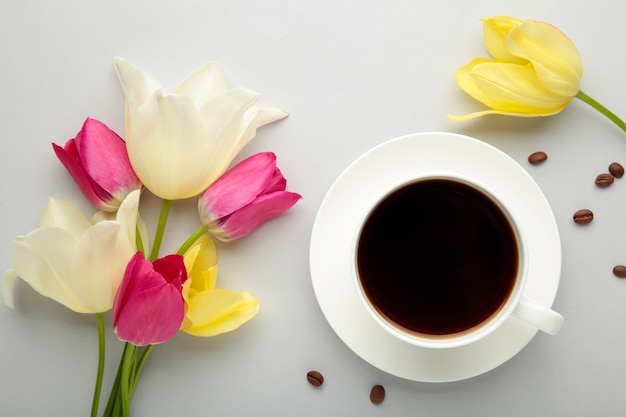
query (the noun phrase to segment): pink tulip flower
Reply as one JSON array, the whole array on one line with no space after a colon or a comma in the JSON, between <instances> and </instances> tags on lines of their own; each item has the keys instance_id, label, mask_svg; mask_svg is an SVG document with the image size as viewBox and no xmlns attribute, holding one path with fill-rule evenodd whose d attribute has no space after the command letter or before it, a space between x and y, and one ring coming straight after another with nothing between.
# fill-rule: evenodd
<instances>
[{"instance_id":1,"label":"pink tulip flower","mask_svg":"<svg viewBox=\"0 0 626 417\"><path fill-rule=\"evenodd\" d=\"M276 165L276 155L270 152L264 152L249 157L225 173L202 194L199 200L199 212L201 220L208 230L218 239L226 242L235 240L247 235L267 221L289 209L301 198L300 194L285 191L286 187L286 181Z\"/></svg>"},{"instance_id":2,"label":"pink tulip flower","mask_svg":"<svg viewBox=\"0 0 626 417\"><path fill-rule=\"evenodd\" d=\"M182 284L187 280L187 272L185 268L183 255L169 255L151 262L145 259L142 252L137 252L129 262L113 303L113 327L119 338L138 346L143 346L165 342L172 337L179 329L184 318L184 301L182 295Z\"/></svg>"},{"instance_id":3,"label":"pink tulip flower","mask_svg":"<svg viewBox=\"0 0 626 417\"><path fill-rule=\"evenodd\" d=\"M56 155L69 172L89 202L97 208L106 211L116 211L124 199L131 191L142 188L142 184L131 167L124 140L100 121L88 117L75 138L69 139L63 147L52 143Z\"/></svg>"}]
</instances>

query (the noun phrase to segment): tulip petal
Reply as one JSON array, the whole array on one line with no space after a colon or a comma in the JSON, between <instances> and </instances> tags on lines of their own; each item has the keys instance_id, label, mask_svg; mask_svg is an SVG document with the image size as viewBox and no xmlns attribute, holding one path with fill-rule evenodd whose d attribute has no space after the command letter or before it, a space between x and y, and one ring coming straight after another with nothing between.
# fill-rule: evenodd
<instances>
[{"instance_id":1,"label":"tulip petal","mask_svg":"<svg viewBox=\"0 0 626 417\"><path fill-rule=\"evenodd\" d=\"M259 301L251 293L244 291L239 293L235 293L224 289L216 289L202 292L193 297L189 302L190 305L187 314L187 323L188 327L183 328L182 330L195 336L208 337L231 331L236 329L256 315L259 308Z\"/></svg>"},{"instance_id":2,"label":"tulip petal","mask_svg":"<svg viewBox=\"0 0 626 417\"><path fill-rule=\"evenodd\" d=\"M204 213L207 220L222 218L249 204L265 189L272 179L276 168L276 155L270 152L262 152L247 158L225 173L211 185L201 197L200 202L201 209Z\"/></svg>"},{"instance_id":3,"label":"tulip petal","mask_svg":"<svg viewBox=\"0 0 626 417\"><path fill-rule=\"evenodd\" d=\"M221 223L220 228L224 233L219 233L219 229L215 231L211 230L218 239L228 242L242 237L250 233L264 223L291 208L298 200L302 198L299 194L291 192L281 191L263 195L253 202L232 214Z\"/></svg>"},{"instance_id":4,"label":"tulip petal","mask_svg":"<svg viewBox=\"0 0 626 417\"><path fill-rule=\"evenodd\" d=\"M127 100L127 106L134 109L139 107L153 95L155 91L160 90L161 86L148 74L139 68L120 57L113 57L113 65L118 78Z\"/></svg>"},{"instance_id":5,"label":"tulip petal","mask_svg":"<svg viewBox=\"0 0 626 417\"><path fill-rule=\"evenodd\" d=\"M86 230L91 226L89 219L85 216L78 205L72 201L64 197L58 196L51 196L46 202L42 210L40 217L40 227L57 227L65 230L77 238L83 235Z\"/></svg>"},{"instance_id":6,"label":"tulip petal","mask_svg":"<svg viewBox=\"0 0 626 417\"><path fill-rule=\"evenodd\" d=\"M115 212L100 210L94 214L90 220L92 225L105 220L113 221L117 221L123 226L120 230L127 238L129 242L137 242L137 238L136 234L138 231L142 243L144 253L149 253L149 237L147 225L140 215L138 211L139 206L140 190L133 190L125 199Z\"/></svg>"},{"instance_id":7,"label":"tulip petal","mask_svg":"<svg viewBox=\"0 0 626 417\"><path fill-rule=\"evenodd\" d=\"M72 279L71 285L78 297L90 311L98 312L107 311L111 308L114 297L124 274L126 264L135 252L135 248L121 230L122 226L119 222L109 221L103 221L91 227L80 240L75 252L71 275ZM108 256L101 256L104 252ZM110 262L113 258L117 262Z\"/></svg>"},{"instance_id":8,"label":"tulip petal","mask_svg":"<svg viewBox=\"0 0 626 417\"><path fill-rule=\"evenodd\" d=\"M264 191L264 193L268 193L278 191L284 191L286 188L287 182L280 170L277 167L274 171L273 176L271 180Z\"/></svg>"},{"instance_id":9,"label":"tulip petal","mask_svg":"<svg viewBox=\"0 0 626 417\"><path fill-rule=\"evenodd\" d=\"M112 196L108 192L89 176L85 170L77 161L76 145L74 139L70 139L63 148L53 143L53 150L60 161L68 171L82 192L90 203L96 207L102 207L103 203L110 200Z\"/></svg>"},{"instance_id":10,"label":"tulip petal","mask_svg":"<svg viewBox=\"0 0 626 417\"><path fill-rule=\"evenodd\" d=\"M554 115L562 111L562 109L558 109L551 112L545 112L540 114L524 113L511 112L494 110L488 110L477 112L472 113L464 115L458 115L446 114L446 117L451 120L458 121L465 121L483 116L490 115L500 115L520 117L539 117L537 116L545 117Z\"/></svg>"},{"instance_id":11,"label":"tulip petal","mask_svg":"<svg viewBox=\"0 0 626 417\"><path fill-rule=\"evenodd\" d=\"M547 23L532 21L525 21L516 28L511 31L505 42L506 49L513 55L529 60L532 64L539 80L548 90L560 95L572 97L576 95L580 88L580 83L582 76L582 60L576 47L570 39L555 27Z\"/></svg>"},{"instance_id":12,"label":"tulip petal","mask_svg":"<svg viewBox=\"0 0 626 417\"><path fill-rule=\"evenodd\" d=\"M510 31L521 24L523 20L508 16L494 16L490 18L481 20L483 24L483 34L486 47L490 54L496 59L521 64L527 63L527 61L511 54L504 46L504 41Z\"/></svg>"},{"instance_id":13,"label":"tulip petal","mask_svg":"<svg viewBox=\"0 0 626 417\"><path fill-rule=\"evenodd\" d=\"M77 137L76 144L78 153L81 157L82 165L92 179L110 195L122 199L131 189L140 188L141 184L131 167L126 148L125 142L114 132L104 124L89 117L85 122L81 131ZM118 200L117 205L122 202Z\"/></svg>"},{"instance_id":14,"label":"tulip petal","mask_svg":"<svg viewBox=\"0 0 626 417\"><path fill-rule=\"evenodd\" d=\"M184 255L184 260L188 275L191 279L191 283L187 290L182 292L185 300L189 300L189 290L193 293L201 292L215 288L218 270L217 261L217 251L215 243L209 236L205 234L200 238L188 249Z\"/></svg>"},{"instance_id":15,"label":"tulip petal","mask_svg":"<svg viewBox=\"0 0 626 417\"><path fill-rule=\"evenodd\" d=\"M152 262L145 260L141 252L137 252L129 262L113 303L113 327L119 338L139 346L164 342L173 336L179 328L184 318L184 303L181 293L182 288L180 271L174 271L176 276L169 283L170 277L165 277L159 272L155 270ZM166 268L170 272L169 264L179 263L184 268L181 256L177 255L173 258L164 260L157 265L161 269Z\"/></svg>"},{"instance_id":16,"label":"tulip petal","mask_svg":"<svg viewBox=\"0 0 626 417\"><path fill-rule=\"evenodd\" d=\"M133 253L135 247L137 228L140 221L143 225L139 229L146 228L145 236L142 236L142 240L147 241L147 228L145 224L138 214L141 191L139 190L135 190L128 194L128 195L121 204L116 215L116 221L120 223L121 227L120 231L122 236L125 237L128 242L133 243Z\"/></svg>"},{"instance_id":17,"label":"tulip petal","mask_svg":"<svg viewBox=\"0 0 626 417\"><path fill-rule=\"evenodd\" d=\"M212 62L202 66L193 72L186 78L181 83L174 91L174 93L190 97L197 109L201 108L209 101L227 92L228 86L225 76L221 68L217 63Z\"/></svg>"},{"instance_id":18,"label":"tulip petal","mask_svg":"<svg viewBox=\"0 0 626 417\"><path fill-rule=\"evenodd\" d=\"M154 270L163 276L163 277L168 284L178 280L182 285L187 279L187 272L185 268L184 259L182 255L172 254L174 255L168 255L162 258L156 259L153 263Z\"/></svg>"},{"instance_id":19,"label":"tulip petal","mask_svg":"<svg viewBox=\"0 0 626 417\"><path fill-rule=\"evenodd\" d=\"M571 97L565 97L547 90L538 79L532 67L484 59L475 59L465 66L456 71L456 77L458 85L471 96L489 107L500 112L532 114L538 116L555 113L563 109L571 99Z\"/></svg>"},{"instance_id":20,"label":"tulip petal","mask_svg":"<svg viewBox=\"0 0 626 417\"><path fill-rule=\"evenodd\" d=\"M230 137L241 119L243 112L259 98L256 93L242 89L232 89L218 99L212 101L203 108L203 112L209 111L211 116L199 114L188 97L176 95L157 95L142 106L133 116L131 134L146 140L131 140L127 146L132 165L146 187L158 196L165 199L175 199L193 197L206 189L226 168L231 160L223 161L223 155L231 153L234 140Z\"/></svg>"},{"instance_id":21,"label":"tulip petal","mask_svg":"<svg viewBox=\"0 0 626 417\"><path fill-rule=\"evenodd\" d=\"M76 295L69 281L71 274L71 257L77 245L77 238L66 231L59 228L45 227L34 230L25 237L17 237L11 240L9 253L12 268L18 276L26 282L37 292L56 301L77 312L90 312Z\"/></svg>"},{"instance_id":22,"label":"tulip petal","mask_svg":"<svg viewBox=\"0 0 626 417\"><path fill-rule=\"evenodd\" d=\"M137 293L126 302L118 317L116 330L118 337L122 340L130 342L138 346L163 343L175 335L179 329L184 317L184 306L181 294L181 290L174 285L162 283L161 285L145 289Z\"/></svg>"},{"instance_id":23,"label":"tulip petal","mask_svg":"<svg viewBox=\"0 0 626 417\"><path fill-rule=\"evenodd\" d=\"M162 281L158 276L150 275L153 270L152 264L148 261L144 259L143 253L138 251L133 256L129 261L126 267L123 278L115 296L113 304L113 327L116 327L119 314L123 307L128 301L132 294L140 290L141 286L139 280L130 279L136 275L145 276L144 280L148 285L153 286L159 285ZM149 279L154 279L154 282L148 282Z\"/></svg>"},{"instance_id":24,"label":"tulip petal","mask_svg":"<svg viewBox=\"0 0 626 417\"><path fill-rule=\"evenodd\" d=\"M229 89L223 72L217 64L209 63L192 72L177 88L173 94L167 94L150 78L142 71L123 60L115 58L114 64L127 98L126 109L126 126L127 148L132 167L145 186L158 196L168 200L189 198L201 193L226 170L236 155L254 135L258 127L287 116L286 112L267 106L255 106L259 94L243 88ZM131 91L137 86L139 93ZM139 86L133 85L136 79Z\"/></svg>"},{"instance_id":25,"label":"tulip petal","mask_svg":"<svg viewBox=\"0 0 626 417\"><path fill-rule=\"evenodd\" d=\"M139 190L135 190L122 204L117 216L123 221L105 220L92 225L73 202L61 197L50 198L42 211L41 222L43 226L23 237L18 236L10 241L9 256L14 273L28 283L31 287L42 295L51 298L72 310L82 313L92 313L103 312L109 309L116 289L127 262L134 252L135 239L134 235L136 212L138 204ZM129 211L135 210L134 217ZM108 216L94 216L103 218Z\"/></svg>"},{"instance_id":26,"label":"tulip petal","mask_svg":"<svg viewBox=\"0 0 626 417\"><path fill-rule=\"evenodd\" d=\"M200 110L200 114L207 124L208 139L207 144L212 151L210 155L210 162L206 161L207 167L205 174L210 180L206 182L205 189L226 170L239 150L244 146L241 144L242 138L240 130L240 126L248 109L258 100L259 96L256 92L242 88L235 88L210 101Z\"/></svg>"},{"instance_id":27,"label":"tulip petal","mask_svg":"<svg viewBox=\"0 0 626 417\"><path fill-rule=\"evenodd\" d=\"M240 132L240 138L238 142L238 146L234 149L234 155L232 155L231 160L238 153L255 137L257 129L265 125L269 124L287 117L289 113L278 108L267 105L259 104L255 104L245 113Z\"/></svg>"},{"instance_id":28,"label":"tulip petal","mask_svg":"<svg viewBox=\"0 0 626 417\"><path fill-rule=\"evenodd\" d=\"M201 173L207 163L207 156L210 151L207 147L204 124L191 100L185 96L167 95L158 92L133 114L130 136L138 139L128 141L127 147L131 163L136 173L148 189L161 198L168 199L187 198L199 193L206 187L200 189Z\"/></svg>"},{"instance_id":29,"label":"tulip petal","mask_svg":"<svg viewBox=\"0 0 626 417\"><path fill-rule=\"evenodd\" d=\"M4 302L9 308L14 309L14 285L17 278L16 272L12 269L8 269L5 273L3 280L2 288L3 300Z\"/></svg>"}]
</instances>

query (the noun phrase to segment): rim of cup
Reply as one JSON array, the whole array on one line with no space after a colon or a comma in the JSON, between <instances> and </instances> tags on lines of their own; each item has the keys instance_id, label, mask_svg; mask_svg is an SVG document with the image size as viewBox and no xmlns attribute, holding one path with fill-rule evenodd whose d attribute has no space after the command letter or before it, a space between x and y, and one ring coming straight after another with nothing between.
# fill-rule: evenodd
<instances>
[{"instance_id":1,"label":"rim of cup","mask_svg":"<svg viewBox=\"0 0 626 417\"><path fill-rule=\"evenodd\" d=\"M502 200L490 187L479 181L457 172L442 171L426 173L409 177L389 186L370 203L359 221L359 226L352 240L351 247L352 260L351 267L353 282L363 305L373 319L385 330L397 338L408 343L426 348L452 348L466 345L477 342L493 332L509 318L517 306L522 296L527 279L528 263L525 238L514 213L515 209ZM371 214L378 206L384 200L396 191L416 182L438 179L447 180L463 183L473 188L489 198L500 210L504 214L514 233L518 256L518 266L514 286L509 295L492 315L479 324L466 330L456 333L444 335L430 335L417 333L407 329L386 318L370 301L362 286L357 265L359 242L363 227Z\"/></svg>"}]
</instances>

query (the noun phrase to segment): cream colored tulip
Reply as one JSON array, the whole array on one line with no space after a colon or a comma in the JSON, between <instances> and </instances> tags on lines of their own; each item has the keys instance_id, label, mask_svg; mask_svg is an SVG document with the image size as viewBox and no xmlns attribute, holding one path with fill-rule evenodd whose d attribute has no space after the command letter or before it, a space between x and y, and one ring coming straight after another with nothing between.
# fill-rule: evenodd
<instances>
[{"instance_id":1,"label":"cream colored tulip","mask_svg":"<svg viewBox=\"0 0 626 417\"><path fill-rule=\"evenodd\" d=\"M52 299L79 313L100 313L110 309L128 262L136 251L135 238L140 191L136 190L130 193L122 203L114 220L105 220L92 223L74 202L62 197L50 197L42 210L39 227L27 235L15 237L10 243L10 257L11 268L7 271L3 284L3 297L7 305L13 307L13 287L17 277L21 278L42 295Z\"/></svg>"},{"instance_id":2,"label":"cream colored tulip","mask_svg":"<svg viewBox=\"0 0 626 417\"><path fill-rule=\"evenodd\" d=\"M240 150L255 136L257 128L286 117L288 113L272 106L257 104L259 96L256 92L242 88L229 88L224 74L216 62L203 65L191 74L169 95L151 76L122 58L116 57L112 61L126 97L126 112L125 127L127 148L131 164L138 177L151 192L166 200L184 199L198 195L203 191L225 171Z\"/></svg>"}]
</instances>

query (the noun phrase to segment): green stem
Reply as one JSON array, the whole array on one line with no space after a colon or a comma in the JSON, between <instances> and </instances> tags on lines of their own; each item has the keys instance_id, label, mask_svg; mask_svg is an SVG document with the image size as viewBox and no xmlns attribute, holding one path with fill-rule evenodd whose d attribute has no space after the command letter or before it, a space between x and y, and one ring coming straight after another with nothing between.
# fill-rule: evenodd
<instances>
[{"instance_id":1,"label":"green stem","mask_svg":"<svg viewBox=\"0 0 626 417\"><path fill-rule=\"evenodd\" d=\"M145 255L143 242L141 236L140 231L138 226L137 225L135 234L136 233L135 237L137 250L142 252Z\"/></svg>"},{"instance_id":2,"label":"green stem","mask_svg":"<svg viewBox=\"0 0 626 417\"><path fill-rule=\"evenodd\" d=\"M99 348L98 361L97 374L96 381L92 403L91 413L91 417L97 417L103 377L104 372L105 352L105 342L104 321L104 317L103 313L96 313L97 326L98 332L98 344Z\"/></svg>"},{"instance_id":3,"label":"green stem","mask_svg":"<svg viewBox=\"0 0 626 417\"><path fill-rule=\"evenodd\" d=\"M172 202L172 200L163 199L157 228L151 253L150 259L151 261L155 260L158 256L163 237L164 232L167 221L167 219Z\"/></svg>"},{"instance_id":4,"label":"green stem","mask_svg":"<svg viewBox=\"0 0 626 417\"><path fill-rule=\"evenodd\" d=\"M130 417L130 401L132 397L131 388L131 375L134 375L134 370L138 351L138 347L129 343L128 348L124 352L124 357L122 363L122 368L119 393L121 402L122 416L126 417Z\"/></svg>"},{"instance_id":5,"label":"green stem","mask_svg":"<svg viewBox=\"0 0 626 417\"><path fill-rule=\"evenodd\" d=\"M136 366L134 377L132 381L131 389L131 393L135 391L134 390L136 386L140 376L141 372L146 361L150 353L154 347L154 345L150 345L146 346Z\"/></svg>"},{"instance_id":6,"label":"green stem","mask_svg":"<svg viewBox=\"0 0 626 417\"><path fill-rule=\"evenodd\" d=\"M177 251L176 254L179 255L184 255L185 252L201 237L206 233L206 229L204 226L200 226L183 244Z\"/></svg>"},{"instance_id":7,"label":"green stem","mask_svg":"<svg viewBox=\"0 0 626 417\"><path fill-rule=\"evenodd\" d=\"M607 108L597 101L585 93L581 90L577 93L576 97L589 105L598 111L605 116L614 123L621 129L626 133L626 123L620 118Z\"/></svg>"},{"instance_id":8,"label":"green stem","mask_svg":"<svg viewBox=\"0 0 626 417\"><path fill-rule=\"evenodd\" d=\"M126 343L124 347L123 351L118 368L115 380L114 381L109 398L103 417L108 417L115 416L119 415L118 411L119 403L119 393L122 369L127 350L128 350L129 343Z\"/></svg>"}]
</instances>

